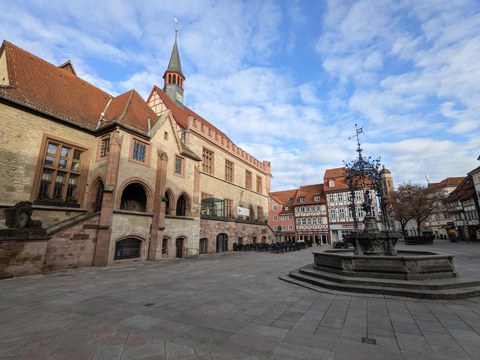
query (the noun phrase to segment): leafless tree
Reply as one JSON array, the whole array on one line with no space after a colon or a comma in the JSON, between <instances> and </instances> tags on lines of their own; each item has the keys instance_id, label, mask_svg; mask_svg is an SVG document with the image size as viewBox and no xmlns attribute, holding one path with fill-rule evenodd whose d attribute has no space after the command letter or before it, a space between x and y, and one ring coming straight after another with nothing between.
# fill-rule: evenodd
<instances>
[{"instance_id":1,"label":"leafless tree","mask_svg":"<svg viewBox=\"0 0 480 360\"><path fill-rule=\"evenodd\" d=\"M427 187L416 184L404 183L399 186L397 190L393 191L391 198L391 209L393 218L399 222L401 226L403 235L406 236L406 226L409 220L413 220L416 222L418 234L421 234L421 225L423 221L427 220L433 211L440 207L445 200L445 197L439 189L432 187Z\"/></svg>"}]
</instances>

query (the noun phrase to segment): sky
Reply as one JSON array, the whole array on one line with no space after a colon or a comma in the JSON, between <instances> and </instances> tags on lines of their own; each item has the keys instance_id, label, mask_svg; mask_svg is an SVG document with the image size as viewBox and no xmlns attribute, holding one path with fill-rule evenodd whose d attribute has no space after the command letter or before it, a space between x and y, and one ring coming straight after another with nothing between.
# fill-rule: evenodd
<instances>
[{"instance_id":1,"label":"sky","mask_svg":"<svg viewBox=\"0 0 480 360\"><path fill-rule=\"evenodd\" d=\"M71 59L78 76L114 95L135 89L146 99L154 84L163 87L163 75L171 54L176 28L183 73L187 76L184 85L184 103L229 136L232 141L259 160L269 160L272 165L272 191L292 189L304 185L322 183L325 169L340 167L356 158L355 124L364 131L359 135L364 157L381 158L381 163L391 171L396 185L406 182L426 185L426 174L433 183L452 176L464 176L479 165L480 139L480 1L476 0L296 0L132 0L72 1L0 0L0 37L56 65Z\"/></svg>"}]
</instances>

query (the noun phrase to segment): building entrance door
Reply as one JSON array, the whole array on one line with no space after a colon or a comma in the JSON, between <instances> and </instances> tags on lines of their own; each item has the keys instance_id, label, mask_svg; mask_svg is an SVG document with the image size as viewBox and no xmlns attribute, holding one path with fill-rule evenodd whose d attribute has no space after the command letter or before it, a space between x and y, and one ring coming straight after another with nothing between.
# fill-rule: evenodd
<instances>
[{"instance_id":1,"label":"building entrance door","mask_svg":"<svg viewBox=\"0 0 480 360\"><path fill-rule=\"evenodd\" d=\"M176 257L178 258L182 258L183 256L184 239L180 238L178 239L176 239Z\"/></svg>"},{"instance_id":2,"label":"building entrance door","mask_svg":"<svg viewBox=\"0 0 480 360\"><path fill-rule=\"evenodd\" d=\"M217 245L216 252L223 252L228 251L228 235L223 233L217 235L216 244Z\"/></svg>"}]
</instances>

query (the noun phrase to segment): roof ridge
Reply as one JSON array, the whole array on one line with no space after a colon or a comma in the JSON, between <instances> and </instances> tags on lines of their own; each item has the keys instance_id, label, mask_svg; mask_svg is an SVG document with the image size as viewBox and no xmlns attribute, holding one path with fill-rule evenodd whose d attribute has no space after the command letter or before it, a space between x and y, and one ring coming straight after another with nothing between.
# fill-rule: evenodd
<instances>
[{"instance_id":1,"label":"roof ridge","mask_svg":"<svg viewBox=\"0 0 480 360\"><path fill-rule=\"evenodd\" d=\"M5 44L33 57L43 63L51 67L60 71L63 71L62 74L65 72L63 69L44 59L18 46L14 44L7 40L3 40L4 44ZM78 79L87 85L91 87L95 88L103 93L108 96L112 97L111 94L110 94L98 87L92 84L86 80L67 71L66 73ZM8 55L7 57L7 68L8 66Z\"/></svg>"}]
</instances>

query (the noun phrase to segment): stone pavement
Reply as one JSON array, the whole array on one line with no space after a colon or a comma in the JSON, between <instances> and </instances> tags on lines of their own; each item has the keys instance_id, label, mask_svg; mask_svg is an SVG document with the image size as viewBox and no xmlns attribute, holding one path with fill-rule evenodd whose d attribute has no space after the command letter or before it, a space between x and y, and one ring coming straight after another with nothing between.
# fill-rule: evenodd
<instances>
[{"instance_id":1,"label":"stone pavement","mask_svg":"<svg viewBox=\"0 0 480 360\"><path fill-rule=\"evenodd\" d=\"M277 277L314 261L310 249L282 254L260 253L229 253L205 255L195 259L140 263L102 268L87 268L56 272L43 276L34 276L0 281L0 359L206 359L210 360L231 359L373 359L480 359L480 298L451 301L372 296L333 292L317 292L281 281ZM460 274L480 277L480 244L437 241L431 246L415 246L415 249L439 250L456 255L455 262ZM323 246L313 250L328 248Z\"/></svg>"}]
</instances>

